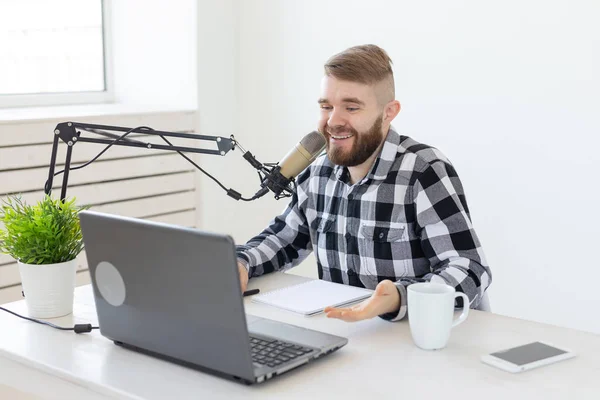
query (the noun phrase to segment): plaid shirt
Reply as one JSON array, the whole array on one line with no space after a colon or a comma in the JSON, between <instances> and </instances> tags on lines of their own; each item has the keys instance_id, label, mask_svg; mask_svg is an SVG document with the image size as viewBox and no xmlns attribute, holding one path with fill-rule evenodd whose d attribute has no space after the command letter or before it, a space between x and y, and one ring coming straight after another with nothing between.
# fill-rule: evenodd
<instances>
[{"instance_id":1,"label":"plaid shirt","mask_svg":"<svg viewBox=\"0 0 600 400\"><path fill-rule=\"evenodd\" d=\"M386 320L401 320L406 314L406 286L416 282L429 281L449 284L469 296L471 309L477 307L491 281L491 273L480 244L472 225L462 185L450 161L437 149L417 142L390 129L380 153L366 177L352 186L347 168L332 164L326 155L319 156L312 165L297 177L297 191L283 213L275 218L264 231L237 249L238 259L249 268L250 276L254 277L277 270L283 270L298 265L314 250L317 261L319 279L374 289L379 282L387 279L395 282L400 294L401 304L399 312L383 315Z\"/></svg>"}]
</instances>

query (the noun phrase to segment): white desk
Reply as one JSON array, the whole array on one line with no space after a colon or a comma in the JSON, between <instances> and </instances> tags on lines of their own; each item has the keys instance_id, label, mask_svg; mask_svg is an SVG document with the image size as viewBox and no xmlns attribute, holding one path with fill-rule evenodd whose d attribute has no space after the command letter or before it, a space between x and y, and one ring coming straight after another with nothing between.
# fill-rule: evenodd
<instances>
[{"instance_id":1,"label":"white desk","mask_svg":"<svg viewBox=\"0 0 600 400\"><path fill-rule=\"evenodd\" d=\"M348 399L400 398L407 399L445 398L454 399L600 399L600 336L588 333L510 318L472 310L467 321L455 329L446 349L433 352L423 351L413 346L407 321L392 323L378 319L350 324L320 316L304 317L263 305L255 304L246 299L246 308L249 313L348 337L349 344L332 355L260 385L246 386L118 347L95 331L91 334L76 335L24 321L5 313L0 313L0 355L51 374L100 394L113 398L172 399L235 399L305 399L309 398ZM537 340L543 340L573 349L579 357L557 364L515 375L481 364L479 355ZM76 288L74 315L54 320L66 327L76 321L97 323L90 286ZM251 280L250 288L257 287L264 291L300 282L307 278L281 273ZM11 309L25 313L25 303L21 301L9 305Z\"/></svg>"},{"instance_id":2,"label":"white desk","mask_svg":"<svg viewBox=\"0 0 600 400\"><path fill-rule=\"evenodd\" d=\"M85 385L78 384L80 382L71 382L53 375L25 365L16 361L0 356L0 399L5 400L29 400L70 399L103 400L113 398L115 396L105 395L89 390Z\"/></svg>"}]
</instances>

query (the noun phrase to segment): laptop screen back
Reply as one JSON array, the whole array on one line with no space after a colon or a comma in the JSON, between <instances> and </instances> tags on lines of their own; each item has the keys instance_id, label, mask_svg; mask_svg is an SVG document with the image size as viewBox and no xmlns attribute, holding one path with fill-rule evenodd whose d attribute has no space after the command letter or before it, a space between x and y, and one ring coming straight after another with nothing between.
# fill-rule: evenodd
<instances>
[{"instance_id":1,"label":"laptop screen back","mask_svg":"<svg viewBox=\"0 0 600 400\"><path fill-rule=\"evenodd\" d=\"M101 333L110 339L249 380L254 377L246 322L237 269L234 241L229 236L213 234L194 229L87 211L79 213L88 263L92 280Z\"/></svg>"}]
</instances>

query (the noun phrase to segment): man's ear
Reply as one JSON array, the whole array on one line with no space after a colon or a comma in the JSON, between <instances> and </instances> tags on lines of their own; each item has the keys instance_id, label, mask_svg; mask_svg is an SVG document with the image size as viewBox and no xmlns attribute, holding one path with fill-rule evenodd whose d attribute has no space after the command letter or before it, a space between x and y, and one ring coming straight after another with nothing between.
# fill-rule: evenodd
<instances>
[{"instance_id":1,"label":"man's ear","mask_svg":"<svg viewBox=\"0 0 600 400\"><path fill-rule=\"evenodd\" d=\"M395 100L388 103L387 104L384 109L384 122L389 123L397 116L401 109L401 105L399 101Z\"/></svg>"}]
</instances>

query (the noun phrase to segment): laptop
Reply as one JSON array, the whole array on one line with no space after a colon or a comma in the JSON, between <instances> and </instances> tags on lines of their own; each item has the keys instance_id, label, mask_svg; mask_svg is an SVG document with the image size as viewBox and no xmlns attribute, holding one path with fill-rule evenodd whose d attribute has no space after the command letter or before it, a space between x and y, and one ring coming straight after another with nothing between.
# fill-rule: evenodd
<instances>
[{"instance_id":1,"label":"laptop","mask_svg":"<svg viewBox=\"0 0 600 400\"><path fill-rule=\"evenodd\" d=\"M79 215L87 259L90 272L101 334L120 346L247 384L260 383L317 359L342 347L349 342L346 338L245 314L239 278L235 245L231 236L206 232L196 229L83 210Z\"/></svg>"}]
</instances>

